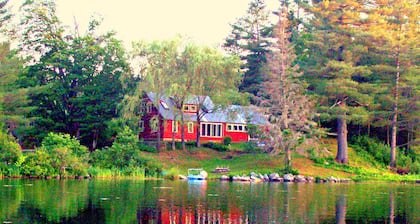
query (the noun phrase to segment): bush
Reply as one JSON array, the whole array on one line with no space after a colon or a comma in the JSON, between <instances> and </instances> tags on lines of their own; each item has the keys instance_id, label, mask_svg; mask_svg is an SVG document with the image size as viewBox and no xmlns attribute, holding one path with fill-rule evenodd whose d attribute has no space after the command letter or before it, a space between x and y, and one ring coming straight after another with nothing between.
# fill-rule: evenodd
<instances>
[{"instance_id":1,"label":"bush","mask_svg":"<svg viewBox=\"0 0 420 224\"><path fill-rule=\"evenodd\" d=\"M258 153L262 151L263 150L259 147L258 147L257 143L253 142L245 142L244 145L244 150L249 153Z\"/></svg>"},{"instance_id":2,"label":"bush","mask_svg":"<svg viewBox=\"0 0 420 224\"><path fill-rule=\"evenodd\" d=\"M97 150L91 154L91 162L93 166L96 166L102 169L110 169L120 174L117 175L127 175L132 176L140 168L144 169L145 176L156 176L160 171L160 166L153 164L148 160L144 157L140 150L140 148L150 150L153 148L139 143L137 136L126 126L117 136L114 142L111 147L106 147L101 150Z\"/></svg>"},{"instance_id":3,"label":"bush","mask_svg":"<svg viewBox=\"0 0 420 224\"><path fill-rule=\"evenodd\" d=\"M76 176L82 176L87 175L88 159L88 149L84 146L80 145L80 142L76 139L67 134L60 134L50 133L42 140L42 146L37 149L35 153L29 154L22 164L22 174L29 176L44 177L59 176L63 177Z\"/></svg>"},{"instance_id":4,"label":"bush","mask_svg":"<svg viewBox=\"0 0 420 224\"><path fill-rule=\"evenodd\" d=\"M154 153L158 152L156 151L158 150L154 147L149 146L143 143L139 142L138 145L138 149L141 151L149 152Z\"/></svg>"},{"instance_id":5,"label":"bush","mask_svg":"<svg viewBox=\"0 0 420 224\"><path fill-rule=\"evenodd\" d=\"M232 140L232 138L228 136L226 137L224 137L223 142L224 145L228 145L231 144Z\"/></svg>"},{"instance_id":6,"label":"bush","mask_svg":"<svg viewBox=\"0 0 420 224\"><path fill-rule=\"evenodd\" d=\"M351 139L352 147L360 154L367 153L373 156L375 160L379 162L382 166L388 166L390 162L390 148L387 144L381 143L378 139L370 138L367 136L357 136ZM406 169L411 173L419 173L420 169L418 166L419 162L417 160L417 154L413 151L406 152L401 149L397 149L397 165L399 168Z\"/></svg>"},{"instance_id":7,"label":"bush","mask_svg":"<svg viewBox=\"0 0 420 224\"><path fill-rule=\"evenodd\" d=\"M8 168L16 163L22 155L20 146L16 141L11 135L7 134L7 131L3 130L3 125L0 124L0 172L4 174L4 175L8 175Z\"/></svg>"},{"instance_id":8,"label":"bush","mask_svg":"<svg viewBox=\"0 0 420 224\"><path fill-rule=\"evenodd\" d=\"M206 142L208 143L204 143L203 146L204 147L210 148L220 152L229 151L229 147L226 145L221 144L212 142Z\"/></svg>"}]
</instances>

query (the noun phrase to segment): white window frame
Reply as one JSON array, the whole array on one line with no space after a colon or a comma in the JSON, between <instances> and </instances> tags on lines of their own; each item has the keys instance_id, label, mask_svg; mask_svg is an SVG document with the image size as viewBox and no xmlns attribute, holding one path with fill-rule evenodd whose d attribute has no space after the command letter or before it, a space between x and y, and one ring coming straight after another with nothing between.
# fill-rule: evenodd
<instances>
[{"instance_id":1,"label":"white window frame","mask_svg":"<svg viewBox=\"0 0 420 224\"><path fill-rule=\"evenodd\" d=\"M150 119L149 123L151 131L152 132L157 132L159 128L159 123L158 119L160 118L154 117Z\"/></svg>"},{"instance_id":2,"label":"white window frame","mask_svg":"<svg viewBox=\"0 0 420 224\"><path fill-rule=\"evenodd\" d=\"M187 125L188 133L194 133L194 123L192 122L188 122Z\"/></svg>"},{"instance_id":3,"label":"white window frame","mask_svg":"<svg viewBox=\"0 0 420 224\"><path fill-rule=\"evenodd\" d=\"M247 132L248 128L247 130L247 125L241 124L227 124L226 127L226 131L231 132Z\"/></svg>"},{"instance_id":4,"label":"white window frame","mask_svg":"<svg viewBox=\"0 0 420 224\"><path fill-rule=\"evenodd\" d=\"M173 133L177 133L178 131L178 122L176 120L172 120L172 131Z\"/></svg>"},{"instance_id":5,"label":"white window frame","mask_svg":"<svg viewBox=\"0 0 420 224\"><path fill-rule=\"evenodd\" d=\"M202 122L201 125L200 129L201 131L200 136L205 137L209 137L222 138L223 136L223 124L221 123L214 123ZM217 133L214 133L215 132Z\"/></svg>"}]
</instances>

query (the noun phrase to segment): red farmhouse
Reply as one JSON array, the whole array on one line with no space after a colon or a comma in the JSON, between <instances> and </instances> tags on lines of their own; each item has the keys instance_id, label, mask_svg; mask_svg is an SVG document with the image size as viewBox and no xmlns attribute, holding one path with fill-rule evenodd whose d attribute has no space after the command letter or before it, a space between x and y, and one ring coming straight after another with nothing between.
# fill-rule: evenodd
<instances>
[{"instance_id":1,"label":"red farmhouse","mask_svg":"<svg viewBox=\"0 0 420 224\"><path fill-rule=\"evenodd\" d=\"M176 104L174 98L162 96L158 101L155 93L145 93L142 107L143 115L139 123L141 132L138 136L146 141L156 141L158 137L158 127L160 129L161 140L166 141L172 141L173 133L175 137L175 141L181 141L181 128L184 128L184 137L185 141L196 141L198 128L200 128L200 141L205 142L222 142L225 137L230 137L233 142L243 142L251 140L248 131L247 124L262 125L266 124L266 119L250 107L231 105L222 109L214 109L216 108L209 96L197 97L192 97L185 102L182 111L184 118L184 127L181 127L181 114L177 113ZM197 116L201 117L199 125L197 121ZM159 122L162 125L158 126Z\"/></svg>"}]
</instances>

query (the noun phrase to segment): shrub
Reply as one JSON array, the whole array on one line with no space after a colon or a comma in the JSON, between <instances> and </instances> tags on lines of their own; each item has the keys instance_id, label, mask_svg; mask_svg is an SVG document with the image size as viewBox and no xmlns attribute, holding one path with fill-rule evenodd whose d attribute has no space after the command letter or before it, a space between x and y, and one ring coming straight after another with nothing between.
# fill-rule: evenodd
<instances>
[{"instance_id":1,"label":"shrub","mask_svg":"<svg viewBox=\"0 0 420 224\"><path fill-rule=\"evenodd\" d=\"M221 144L212 142L208 142L203 144L203 147L205 147L213 149L217 151L223 152L224 151L229 151L229 147L226 145Z\"/></svg>"},{"instance_id":2,"label":"shrub","mask_svg":"<svg viewBox=\"0 0 420 224\"><path fill-rule=\"evenodd\" d=\"M88 160L88 151L86 147L81 145L79 141L67 134L62 134L50 133L43 139L41 147L37 149L35 153L29 154L22 164L22 174L24 175L40 177L55 176L67 177L68 176L82 176L87 174Z\"/></svg>"},{"instance_id":3,"label":"shrub","mask_svg":"<svg viewBox=\"0 0 420 224\"><path fill-rule=\"evenodd\" d=\"M262 151L263 150L259 147L258 147L257 143L253 142L245 142L244 145L244 150L249 153L258 153Z\"/></svg>"},{"instance_id":4,"label":"shrub","mask_svg":"<svg viewBox=\"0 0 420 224\"><path fill-rule=\"evenodd\" d=\"M101 150L97 150L91 154L91 161L92 165L96 166L103 169L109 169L119 173L122 175L127 175L132 176L141 168L147 176L154 176L160 173L160 166L153 164L147 159L146 159L139 149L144 149L151 150L151 147L139 143L137 136L126 126L117 136L114 142L111 147L106 147Z\"/></svg>"},{"instance_id":5,"label":"shrub","mask_svg":"<svg viewBox=\"0 0 420 224\"><path fill-rule=\"evenodd\" d=\"M228 145L231 144L232 140L232 138L228 136L226 137L224 137L223 142L224 145Z\"/></svg>"},{"instance_id":6,"label":"shrub","mask_svg":"<svg viewBox=\"0 0 420 224\"><path fill-rule=\"evenodd\" d=\"M13 137L3 130L3 125L0 124L0 172L4 174L4 175L8 175L7 171L9 166L11 166L17 162L22 155L20 146Z\"/></svg>"},{"instance_id":7,"label":"shrub","mask_svg":"<svg viewBox=\"0 0 420 224\"><path fill-rule=\"evenodd\" d=\"M139 141L138 145L138 149L141 151L149 152L154 153L158 152L156 151L158 150L154 147L149 146L143 143L140 143Z\"/></svg>"}]
</instances>

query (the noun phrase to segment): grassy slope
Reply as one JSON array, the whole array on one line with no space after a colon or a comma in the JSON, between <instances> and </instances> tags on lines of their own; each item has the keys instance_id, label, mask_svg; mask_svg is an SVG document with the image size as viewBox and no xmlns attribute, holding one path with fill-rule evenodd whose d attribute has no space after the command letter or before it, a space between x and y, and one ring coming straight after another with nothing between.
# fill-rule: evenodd
<instances>
[{"instance_id":1,"label":"grassy slope","mask_svg":"<svg viewBox=\"0 0 420 224\"><path fill-rule=\"evenodd\" d=\"M253 154L243 153L233 150L230 152L219 152L206 148L200 148L183 151L181 150L162 152L158 154L150 154L152 159L162 163L165 172L174 175L181 174L186 175L188 168L202 168L208 172L210 178L216 178L222 175L209 172L217 167L228 167L231 171L228 175L244 174L248 174L252 172L263 173L279 172L283 167L284 158L282 155L274 156L266 154ZM349 166L341 166L334 164L323 165L317 164L313 161L300 155L294 155L292 162L294 169L298 170L300 174L316 177L327 177L332 176L342 178L382 180L411 180L420 179L420 175L401 176L390 172L388 169L379 166L371 162L372 160L368 158L359 156L349 147ZM333 157L336 153L336 145L334 139L326 139L325 143L328 149L325 157Z\"/></svg>"}]
</instances>

